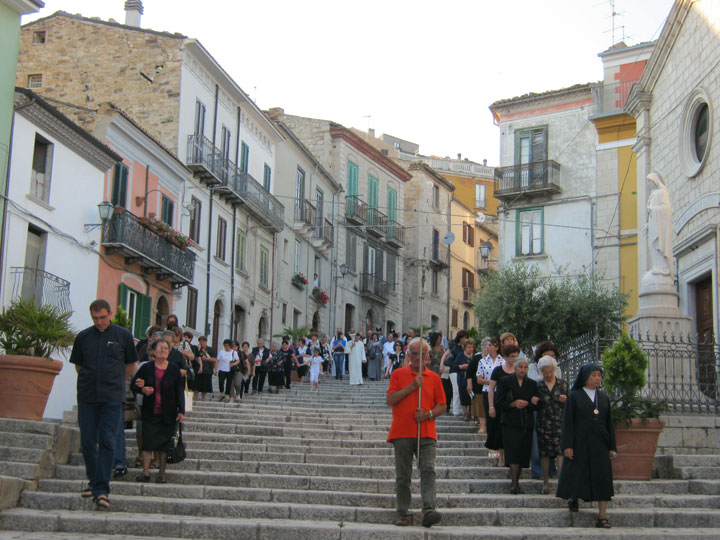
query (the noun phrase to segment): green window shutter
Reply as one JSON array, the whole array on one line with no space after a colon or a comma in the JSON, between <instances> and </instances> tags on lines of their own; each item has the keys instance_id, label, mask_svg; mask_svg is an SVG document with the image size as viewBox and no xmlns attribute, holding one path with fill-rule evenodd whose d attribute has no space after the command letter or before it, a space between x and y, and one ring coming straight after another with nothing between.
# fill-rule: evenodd
<instances>
[{"instance_id":1,"label":"green window shutter","mask_svg":"<svg viewBox=\"0 0 720 540\"><path fill-rule=\"evenodd\" d=\"M347 196L358 196L358 166L352 162L348 162L348 179Z\"/></svg>"},{"instance_id":2,"label":"green window shutter","mask_svg":"<svg viewBox=\"0 0 720 540\"><path fill-rule=\"evenodd\" d=\"M121 162L116 163L114 169L111 196L111 202L116 206L120 206L126 209L127 203L127 194L128 172L127 166Z\"/></svg>"},{"instance_id":3,"label":"green window shutter","mask_svg":"<svg viewBox=\"0 0 720 540\"><path fill-rule=\"evenodd\" d=\"M121 283L119 286L118 305L123 307L123 309L127 310L128 294L128 287ZM114 306L113 311L117 311L117 306Z\"/></svg>"},{"instance_id":4,"label":"green window shutter","mask_svg":"<svg viewBox=\"0 0 720 540\"><path fill-rule=\"evenodd\" d=\"M388 188L388 221L395 221L397 216L397 193L393 188Z\"/></svg>"},{"instance_id":5,"label":"green window shutter","mask_svg":"<svg viewBox=\"0 0 720 540\"><path fill-rule=\"evenodd\" d=\"M246 173L248 172L249 164L249 146L243 141L241 145L241 155L240 168L241 172Z\"/></svg>"},{"instance_id":6,"label":"green window shutter","mask_svg":"<svg viewBox=\"0 0 720 540\"><path fill-rule=\"evenodd\" d=\"M133 332L135 338L142 339L145 335L145 330L150 326L151 310L151 297L146 295L138 294L138 297Z\"/></svg>"},{"instance_id":7,"label":"green window shutter","mask_svg":"<svg viewBox=\"0 0 720 540\"><path fill-rule=\"evenodd\" d=\"M265 189L269 192L271 188L271 170L270 166L266 163L264 165L264 170L263 185Z\"/></svg>"}]
</instances>

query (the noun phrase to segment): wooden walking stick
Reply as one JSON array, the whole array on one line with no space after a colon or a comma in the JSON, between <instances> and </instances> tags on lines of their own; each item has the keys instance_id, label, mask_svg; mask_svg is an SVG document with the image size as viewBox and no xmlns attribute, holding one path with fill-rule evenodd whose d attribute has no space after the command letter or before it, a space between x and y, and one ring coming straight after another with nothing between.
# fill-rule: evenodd
<instances>
[{"instance_id":1,"label":"wooden walking stick","mask_svg":"<svg viewBox=\"0 0 720 540\"><path fill-rule=\"evenodd\" d=\"M422 344L424 326L423 328L423 309L425 276L425 264L423 260L422 266L421 277L420 311L420 321L419 336L421 340L419 353L420 357L419 372L421 376L424 370L423 343ZM420 454L421 432L421 422L417 422L417 450L418 468L420 465ZM420 410L422 403L422 387L418 387L418 404L417 409Z\"/></svg>"}]
</instances>

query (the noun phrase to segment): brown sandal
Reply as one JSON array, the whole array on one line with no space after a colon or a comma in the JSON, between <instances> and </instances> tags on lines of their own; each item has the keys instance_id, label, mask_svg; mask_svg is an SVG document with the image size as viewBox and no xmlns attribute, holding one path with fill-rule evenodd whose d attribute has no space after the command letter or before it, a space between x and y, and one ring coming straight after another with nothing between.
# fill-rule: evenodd
<instances>
[{"instance_id":1,"label":"brown sandal","mask_svg":"<svg viewBox=\"0 0 720 540\"><path fill-rule=\"evenodd\" d=\"M101 494L95 499L96 509L103 511L109 511L111 507L109 500L107 495Z\"/></svg>"},{"instance_id":2,"label":"brown sandal","mask_svg":"<svg viewBox=\"0 0 720 540\"><path fill-rule=\"evenodd\" d=\"M394 523L395 526L409 526L410 524L410 518L398 518Z\"/></svg>"},{"instance_id":3,"label":"brown sandal","mask_svg":"<svg viewBox=\"0 0 720 540\"><path fill-rule=\"evenodd\" d=\"M611 525L607 518L598 518L595 524L596 528L603 528L607 529L611 528Z\"/></svg>"}]
</instances>

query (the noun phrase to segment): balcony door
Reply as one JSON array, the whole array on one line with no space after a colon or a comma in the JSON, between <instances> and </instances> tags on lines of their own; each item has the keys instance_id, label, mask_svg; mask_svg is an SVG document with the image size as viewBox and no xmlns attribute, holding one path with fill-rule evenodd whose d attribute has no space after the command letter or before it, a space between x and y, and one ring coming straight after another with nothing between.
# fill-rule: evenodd
<instances>
[{"instance_id":1,"label":"balcony door","mask_svg":"<svg viewBox=\"0 0 720 540\"><path fill-rule=\"evenodd\" d=\"M368 223L371 225L375 225L377 221L378 193L378 179L372 176L368 176Z\"/></svg>"},{"instance_id":2,"label":"balcony door","mask_svg":"<svg viewBox=\"0 0 720 540\"><path fill-rule=\"evenodd\" d=\"M305 172L298 167L296 177L295 207L295 221L303 221L303 203L305 191Z\"/></svg>"},{"instance_id":3,"label":"balcony door","mask_svg":"<svg viewBox=\"0 0 720 540\"><path fill-rule=\"evenodd\" d=\"M323 220L324 192L320 188L316 188L316 223L319 234L321 232L321 228L323 224Z\"/></svg>"},{"instance_id":4,"label":"balcony door","mask_svg":"<svg viewBox=\"0 0 720 540\"><path fill-rule=\"evenodd\" d=\"M547 168L544 163L548 159L547 154L547 126L520 130L515 131L516 140L515 143L515 163L517 172L514 179L514 187L528 187L534 183L542 183L546 180L547 174Z\"/></svg>"},{"instance_id":5,"label":"balcony door","mask_svg":"<svg viewBox=\"0 0 720 540\"><path fill-rule=\"evenodd\" d=\"M47 233L29 224L28 229L25 259L25 270L23 274L21 297L27 300L34 300L36 304L42 305L43 299L43 279L46 247Z\"/></svg>"}]
</instances>

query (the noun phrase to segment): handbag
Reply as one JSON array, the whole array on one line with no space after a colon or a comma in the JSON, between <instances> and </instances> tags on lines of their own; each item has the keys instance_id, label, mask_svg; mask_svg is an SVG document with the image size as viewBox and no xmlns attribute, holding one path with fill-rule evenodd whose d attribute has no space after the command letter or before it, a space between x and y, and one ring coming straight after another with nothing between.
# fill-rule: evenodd
<instances>
[{"instance_id":1,"label":"handbag","mask_svg":"<svg viewBox=\"0 0 720 540\"><path fill-rule=\"evenodd\" d=\"M173 464L182 462L186 457L186 449L182 435L182 423L179 423L179 432L177 437L173 436L171 439L171 444L167 456L167 463Z\"/></svg>"},{"instance_id":2,"label":"handbag","mask_svg":"<svg viewBox=\"0 0 720 540\"><path fill-rule=\"evenodd\" d=\"M123 421L127 423L128 422L136 421L140 419L140 411L137 403L133 397L128 397L124 403L122 408L123 414Z\"/></svg>"}]
</instances>

